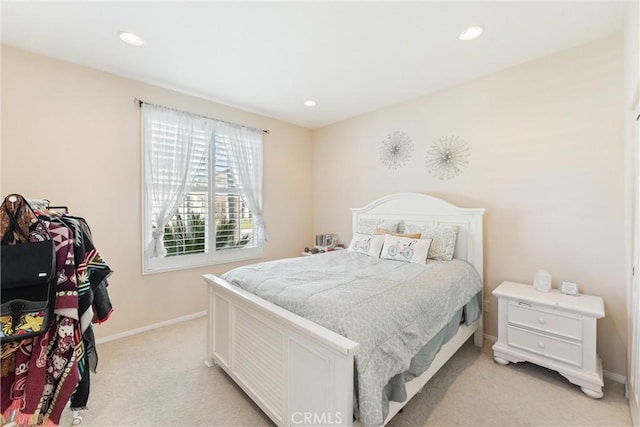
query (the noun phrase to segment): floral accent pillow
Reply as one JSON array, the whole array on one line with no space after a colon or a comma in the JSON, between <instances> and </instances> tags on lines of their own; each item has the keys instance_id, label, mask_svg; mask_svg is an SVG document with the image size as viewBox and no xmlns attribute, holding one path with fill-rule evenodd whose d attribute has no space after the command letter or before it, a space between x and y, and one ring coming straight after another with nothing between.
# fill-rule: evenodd
<instances>
[{"instance_id":1,"label":"floral accent pillow","mask_svg":"<svg viewBox=\"0 0 640 427\"><path fill-rule=\"evenodd\" d=\"M384 242L380 258L421 264L426 264L429 248L432 242L431 239L417 239L386 234L384 237Z\"/></svg>"},{"instance_id":2,"label":"floral accent pillow","mask_svg":"<svg viewBox=\"0 0 640 427\"><path fill-rule=\"evenodd\" d=\"M433 260L448 261L452 260L454 255L458 231L458 226L453 226L439 225L428 229L422 233L422 238L432 239L433 241L429 250L428 258Z\"/></svg>"},{"instance_id":3,"label":"floral accent pillow","mask_svg":"<svg viewBox=\"0 0 640 427\"><path fill-rule=\"evenodd\" d=\"M409 234L420 233L421 235L425 232L430 228L432 223L427 224L413 223L409 223L401 221L399 225L399 230L403 233L411 233Z\"/></svg>"},{"instance_id":4,"label":"floral accent pillow","mask_svg":"<svg viewBox=\"0 0 640 427\"><path fill-rule=\"evenodd\" d=\"M355 233L353 237L351 242L348 248L349 251L362 253L371 256L376 257L380 257L380 253L384 242L384 235L372 235L359 233Z\"/></svg>"},{"instance_id":5,"label":"floral accent pillow","mask_svg":"<svg viewBox=\"0 0 640 427\"><path fill-rule=\"evenodd\" d=\"M373 234L377 228L384 229L393 232L398 232L398 221L394 220L386 220L371 218L363 218L358 220L358 228L357 232L361 234Z\"/></svg>"}]
</instances>

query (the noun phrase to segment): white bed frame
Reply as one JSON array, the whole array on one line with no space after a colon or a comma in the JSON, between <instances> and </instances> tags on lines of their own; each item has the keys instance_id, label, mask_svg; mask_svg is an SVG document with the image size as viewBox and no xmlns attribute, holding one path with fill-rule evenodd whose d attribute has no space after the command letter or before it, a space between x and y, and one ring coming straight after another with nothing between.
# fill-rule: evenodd
<instances>
[{"instance_id":1,"label":"white bed frame","mask_svg":"<svg viewBox=\"0 0 640 427\"><path fill-rule=\"evenodd\" d=\"M208 285L209 297L206 366L219 365L277 425L352 425L353 401L354 356L359 348L359 344L230 284L217 276L208 274L203 276ZM378 199L362 208L352 208L353 230L357 232L360 219L388 219L428 225L443 224L455 225L459 227L455 256L472 264L483 278L483 209L460 208L432 196L414 193L397 193ZM443 346L427 371L407 384L408 400L402 403L391 402L385 424L408 402L464 343L473 334L475 345L481 347L483 342L483 316L468 326L462 324L454 337Z\"/></svg>"}]
</instances>

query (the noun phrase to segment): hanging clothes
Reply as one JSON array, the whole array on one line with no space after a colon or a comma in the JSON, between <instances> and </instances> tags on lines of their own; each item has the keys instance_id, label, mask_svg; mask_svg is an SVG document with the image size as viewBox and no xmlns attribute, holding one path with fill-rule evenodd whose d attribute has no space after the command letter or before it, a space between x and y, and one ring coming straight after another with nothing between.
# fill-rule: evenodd
<instances>
[{"instance_id":1,"label":"hanging clothes","mask_svg":"<svg viewBox=\"0 0 640 427\"><path fill-rule=\"evenodd\" d=\"M83 218L70 216L63 216L57 219L75 231L76 259L78 283L79 315L84 347L83 352L79 357L80 381L71 399L71 410L86 409L90 386L90 372L96 372L98 360L92 323L96 319L94 305L100 308L99 312L104 313L104 308L108 306L108 311L100 319L105 322L112 310L110 301L106 292L107 278L113 272L93 244L91 232L88 224ZM105 290L98 293L94 291L102 284Z\"/></svg>"},{"instance_id":2,"label":"hanging clothes","mask_svg":"<svg viewBox=\"0 0 640 427\"><path fill-rule=\"evenodd\" d=\"M84 219L46 211L36 211L37 219L29 216L31 209L25 209L24 217L17 222L26 230L35 222L44 224L55 245L57 276L55 306L55 321L44 334L31 339L2 344L1 395L2 424L12 421L19 425L58 426L64 406L71 400L73 408L85 408L89 395L89 370L94 372L98 362L94 336L91 324L95 313L100 312L106 321L112 310L106 287L106 279L112 272L93 244L89 227ZM5 235L9 229L5 219L0 213L0 234L3 244L16 243L20 236ZM3 207L9 197L17 198L26 205L26 199L14 194L6 197Z\"/></svg>"}]
</instances>

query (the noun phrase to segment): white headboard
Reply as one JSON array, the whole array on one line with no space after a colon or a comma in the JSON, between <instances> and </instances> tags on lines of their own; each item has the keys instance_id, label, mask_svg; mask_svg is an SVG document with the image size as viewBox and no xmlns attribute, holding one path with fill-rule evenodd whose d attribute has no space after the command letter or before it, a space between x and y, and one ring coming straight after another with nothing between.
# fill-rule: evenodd
<instances>
[{"instance_id":1,"label":"white headboard","mask_svg":"<svg viewBox=\"0 0 640 427\"><path fill-rule=\"evenodd\" d=\"M351 208L352 214L352 229L354 233L358 231L358 226L361 219L376 219L401 221L429 226L440 224L456 225L459 227L454 257L467 261L475 267L482 279L483 275L483 220L484 208L463 208L455 206L441 199L429 195L417 193L396 193L378 199L361 208Z\"/></svg>"}]
</instances>

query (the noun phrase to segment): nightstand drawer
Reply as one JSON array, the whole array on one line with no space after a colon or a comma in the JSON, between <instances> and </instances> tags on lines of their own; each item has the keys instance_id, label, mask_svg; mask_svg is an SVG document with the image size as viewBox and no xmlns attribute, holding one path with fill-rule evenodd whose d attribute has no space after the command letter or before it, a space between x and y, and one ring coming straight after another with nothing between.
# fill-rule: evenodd
<instances>
[{"instance_id":1,"label":"nightstand drawer","mask_svg":"<svg viewBox=\"0 0 640 427\"><path fill-rule=\"evenodd\" d=\"M580 341L583 336L583 323L581 317L565 313L554 312L523 301L509 301L507 312L508 324L537 330L542 332L546 332Z\"/></svg>"},{"instance_id":2,"label":"nightstand drawer","mask_svg":"<svg viewBox=\"0 0 640 427\"><path fill-rule=\"evenodd\" d=\"M519 348L536 354L578 367L582 367L582 345L580 344L558 339L538 333L520 329L515 327L508 327L507 334L507 344L515 348Z\"/></svg>"}]
</instances>

